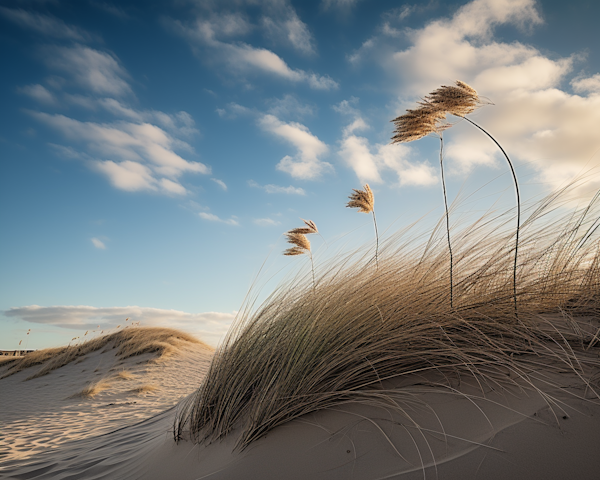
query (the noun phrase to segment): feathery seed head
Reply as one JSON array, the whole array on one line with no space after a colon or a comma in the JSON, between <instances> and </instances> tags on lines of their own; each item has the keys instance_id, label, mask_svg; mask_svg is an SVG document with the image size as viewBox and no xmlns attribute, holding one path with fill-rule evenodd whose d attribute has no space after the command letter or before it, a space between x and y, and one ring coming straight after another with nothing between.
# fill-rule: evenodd
<instances>
[{"instance_id":1,"label":"feathery seed head","mask_svg":"<svg viewBox=\"0 0 600 480\"><path fill-rule=\"evenodd\" d=\"M417 140L433 133L438 134L449 126L441 123L445 118L445 114L437 108L433 108L427 103L421 101L421 107L415 110L411 109L407 110L407 113L396 118L392 121L395 125L395 134L392 138L392 143L405 143Z\"/></svg>"},{"instance_id":2,"label":"feathery seed head","mask_svg":"<svg viewBox=\"0 0 600 480\"><path fill-rule=\"evenodd\" d=\"M285 251L284 250L284 254L289 256L305 254L305 253L310 252L311 248L310 242L307 238L303 233L299 233L292 231L286 233L288 243L295 245Z\"/></svg>"},{"instance_id":3,"label":"feathery seed head","mask_svg":"<svg viewBox=\"0 0 600 480\"><path fill-rule=\"evenodd\" d=\"M311 220L300 219L307 225L308 228L312 230L310 233L318 233L318 229L315 223Z\"/></svg>"},{"instance_id":4,"label":"feathery seed head","mask_svg":"<svg viewBox=\"0 0 600 480\"><path fill-rule=\"evenodd\" d=\"M461 81L457 81L454 86L443 86L426 96L425 100L433 108L443 111L444 115L448 113L457 116L464 116L471 113L482 104L475 89Z\"/></svg>"},{"instance_id":5,"label":"feathery seed head","mask_svg":"<svg viewBox=\"0 0 600 480\"><path fill-rule=\"evenodd\" d=\"M439 134L452 125L444 122L447 114L463 117L476 109L483 104L475 89L461 81L457 81L454 86L442 86L428 95L419 103L420 107L414 110L408 109L407 113L392 120L396 128L391 143L404 143L414 141L431 134Z\"/></svg>"},{"instance_id":6,"label":"feathery seed head","mask_svg":"<svg viewBox=\"0 0 600 480\"><path fill-rule=\"evenodd\" d=\"M353 189L354 193L352 193L348 198L351 200L345 205L349 208L358 208L360 212L369 213L373 211L374 207L374 196L368 184L365 183L364 190Z\"/></svg>"}]
</instances>

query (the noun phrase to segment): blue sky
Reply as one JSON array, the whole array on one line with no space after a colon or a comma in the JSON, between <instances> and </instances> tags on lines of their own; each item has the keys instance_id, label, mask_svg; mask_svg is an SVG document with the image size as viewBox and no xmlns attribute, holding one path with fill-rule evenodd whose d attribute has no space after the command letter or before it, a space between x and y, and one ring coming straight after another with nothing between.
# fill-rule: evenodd
<instances>
[{"instance_id":1,"label":"blue sky","mask_svg":"<svg viewBox=\"0 0 600 480\"><path fill-rule=\"evenodd\" d=\"M171 2L37 1L0 1L0 48L3 68L0 77L0 348L37 348L64 344L88 330L114 328L126 320L185 329L216 345L227 329L251 285L263 285L263 297L281 280L307 267L305 257L283 257L285 231L301 225L300 217L314 220L323 234L312 241L318 262L373 241L371 218L343 207L351 190L368 182L375 193L379 226L384 236L425 215L424 228L442 215L437 138L427 138L409 144L389 145L395 118L436 87L462 79L495 104L477 110L471 117L494 134L515 161L525 199L530 202L584 173L588 182L577 193L582 200L600 187L600 135L600 39L597 32L600 4L594 1L487 0L436 2L333 0L314 1L176 0ZM460 208L477 215L493 204L509 209L513 201L510 176L494 145L477 130L460 121L445 133L449 195L469 197Z\"/></svg>"}]
</instances>

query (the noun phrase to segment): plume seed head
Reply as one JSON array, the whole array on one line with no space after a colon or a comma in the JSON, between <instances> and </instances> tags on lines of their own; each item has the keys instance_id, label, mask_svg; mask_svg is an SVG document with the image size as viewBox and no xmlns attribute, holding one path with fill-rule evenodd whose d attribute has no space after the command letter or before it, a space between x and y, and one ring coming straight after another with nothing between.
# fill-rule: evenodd
<instances>
[{"instance_id":1,"label":"plume seed head","mask_svg":"<svg viewBox=\"0 0 600 480\"><path fill-rule=\"evenodd\" d=\"M454 86L443 86L439 88L425 97L426 103L432 106L430 108L442 111L446 114L450 114L462 117L471 113L481 105L482 103L475 89L461 81L456 81Z\"/></svg>"},{"instance_id":2,"label":"plume seed head","mask_svg":"<svg viewBox=\"0 0 600 480\"><path fill-rule=\"evenodd\" d=\"M311 220L300 219L307 225L308 228L312 230L310 233L318 233L318 229L315 223Z\"/></svg>"},{"instance_id":3,"label":"plume seed head","mask_svg":"<svg viewBox=\"0 0 600 480\"><path fill-rule=\"evenodd\" d=\"M304 254L311 251L311 247L310 242L307 238L303 233L297 233L293 231L290 231L286 233L288 243L295 245L285 251L284 250L284 255L291 256Z\"/></svg>"},{"instance_id":4,"label":"plume seed head","mask_svg":"<svg viewBox=\"0 0 600 480\"><path fill-rule=\"evenodd\" d=\"M442 86L432 92L419 102L419 108L412 110L408 108L407 113L392 120L396 127L392 139L392 143L404 143L414 141L431 134L439 134L452 125L445 123L446 115L450 114L461 117L471 113L484 103L479 97L476 90L464 82L456 81L454 86Z\"/></svg>"},{"instance_id":5,"label":"plume seed head","mask_svg":"<svg viewBox=\"0 0 600 480\"><path fill-rule=\"evenodd\" d=\"M358 208L360 212L369 213L373 211L374 207L374 196L368 184L365 183L364 190L353 189L354 193L352 193L348 198L351 200L345 205L349 208Z\"/></svg>"}]
</instances>

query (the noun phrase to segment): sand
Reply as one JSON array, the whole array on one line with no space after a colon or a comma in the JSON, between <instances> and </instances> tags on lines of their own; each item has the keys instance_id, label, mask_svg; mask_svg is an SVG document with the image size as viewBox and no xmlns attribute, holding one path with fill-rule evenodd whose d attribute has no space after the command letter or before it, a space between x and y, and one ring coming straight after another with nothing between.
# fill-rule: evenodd
<instances>
[{"instance_id":1,"label":"sand","mask_svg":"<svg viewBox=\"0 0 600 480\"><path fill-rule=\"evenodd\" d=\"M547 366L539 366L539 385L544 388L545 396L513 386L502 389L480 384L472 377L444 377L439 374L414 375L382 385L404 408L404 415L371 405L353 403L304 416L277 428L242 452L234 450L235 432L214 445L197 445L189 441L173 442L173 424L178 401L195 390L206 373L212 352L199 345L190 345L175 355L155 363L151 353L120 361L112 352L97 351L41 377L25 381L36 366L0 380L0 478L23 479L315 479L433 479L437 478L526 479L596 479L600 470L600 403L576 375L567 371L551 374ZM92 398L73 396L98 379L106 379L110 386ZM156 387L142 394L135 390L145 386ZM118 377L120 371L130 372L129 378ZM600 369L593 378L597 386ZM7 370L1 366L0 376Z\"/></svg>"}]
</instances>

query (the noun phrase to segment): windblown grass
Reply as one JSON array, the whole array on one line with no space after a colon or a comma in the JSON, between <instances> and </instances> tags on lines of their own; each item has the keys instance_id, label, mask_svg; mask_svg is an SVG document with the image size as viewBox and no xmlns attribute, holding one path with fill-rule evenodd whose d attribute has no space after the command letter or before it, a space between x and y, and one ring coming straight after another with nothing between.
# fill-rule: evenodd
<instances>
[{"instance_id":1,"label":"windblown grass","mask_svg":"<svg viewBox=\"0 0 600 480\"><path fill-rule=\"evenodd\" d=\"M120 359L124 359L145 353L156 353L159 358L167 357L175 353L186 344L201 344L208 349L213 349L189 334L174 329L151 327L137 327L120 330L114 333L93 339L81 344L62 347L45 349L33 352L15 361L2 378L9 376L32 366L41 365L40 369L26 379L33 379L47 374L56 369L66 365L90 353L105 348L117 349L115 353Z\"/></svg>"},{"instance_id":2,"label":"windblown grass","mask_svg":"<svg viewBox=\"0 0 600 480\"><path fill-rule=\"evenodd\" d=\"M545 396L534 380L539 366L574 371L595 395L598 388L588 381L589 367L598 369L600 344L593 334L600 325L600 212L598 195L589 206L559 218L557 209L564 205L564 197L557 193L529 209L527 220L522 225L521 261L518 272L519 317L513 307L513 272L514 232L511 213L485 217L455 233L454 309L448 300L448 250L444 246L443 219L429 237L413 236L414 228L408 228L385 242L381 250L378 270L369 263L370 255L337 259L327 268L321 267L314 291L308 277L298 278L280 288L255 312L242 314L215 355L208 373L198 390L181 408L175 424L175 438L191 437L194 441L210 443L234 432L242 449L274 428L307 413L355 401L402 409L380 386L386 381L425 371L454 372L475 376L480 381L502 386L503 382L516 382ZM550 320L558 315L566 319L588 317L589 329L560 329Z\"/></svg>"}]
</instances>

